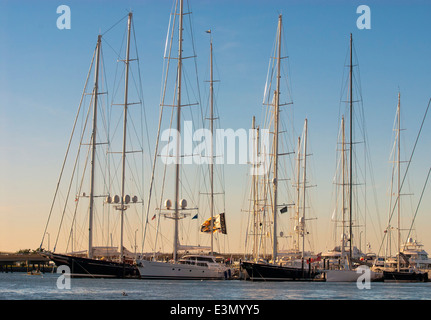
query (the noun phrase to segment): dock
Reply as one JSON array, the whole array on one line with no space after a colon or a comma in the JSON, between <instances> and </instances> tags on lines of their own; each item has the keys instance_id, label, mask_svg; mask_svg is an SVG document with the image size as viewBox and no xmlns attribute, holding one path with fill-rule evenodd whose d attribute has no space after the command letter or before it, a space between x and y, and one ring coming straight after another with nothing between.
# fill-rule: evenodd
<instances>
[{"instance_id":1,"label":"dock","mask_svg":"<svg viewBox=\"0 0 431 320\"><path fill-rule=\"evenodd\" d=\"M53 266L50 266L50 259L40 254L36 253L23 254L17 253L0 253L0 272L27 272L35 270L42 271L42 272L51 270Z\"/></svg>"}]
</instances>

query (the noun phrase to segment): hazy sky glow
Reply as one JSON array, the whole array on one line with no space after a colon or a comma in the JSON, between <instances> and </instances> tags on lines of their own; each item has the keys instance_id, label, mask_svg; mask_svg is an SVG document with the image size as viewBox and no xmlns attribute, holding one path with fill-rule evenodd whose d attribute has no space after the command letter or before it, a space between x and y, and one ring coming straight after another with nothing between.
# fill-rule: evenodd
<instances>
[{"instance_id":1,"label":"hazy sky glow","mask_svg":"<svg viewBox=\"0 0 431 320\"><path fill-rule=\"evenodd\" d=\"M409 157L431 93L431 25L429 21L430 4L426 1L376 1L204 0L190 0L202 91L207 91L208 61L208 36L204 30L212 29L218 79L217 102L222 128L250 129L253 114L260 121L265 80L279 14L283 13L284 33L289 59L289 73L293 104L295 135L300 135L305 117L309 120L310 180L316 186L312 191L312 209L319 222L314 226L316 252L325 250L330 244L329 226L332 212L333 177L335 172L337 140L342 86L350 33L352 33L359 66L369 150L374 174L373 181L376 192L369 201L371 209L378 202L379 213L369 213L367 224L373 220L377 224L369 231L374 251L380 244L377 239L382 234L386 223L391 164L390 156L398 91L401 92L404 159ZM39 246L69 136L97 38L98 33L107 29L132 10L142 71L143 93L151 135L155 135L158 118L164 47L172 0L119 1L0 1L0 251L12 251ZM246 219L243 213L247 165L227 165L226 169L226 212L230 242L229 251L242 252ZM431 161L431 120L428 116L410 169L408 207L408 217L413 216ZM431 227L431 190L428 186L416 219L416 236L431 251L431 238L428 232ZM71 10L71 30L59 30L56 25L58 5L67 4ZM371 30L359 30L356 25L358 5L368 5L371 10Z\"/></svg>"}]
</instances>

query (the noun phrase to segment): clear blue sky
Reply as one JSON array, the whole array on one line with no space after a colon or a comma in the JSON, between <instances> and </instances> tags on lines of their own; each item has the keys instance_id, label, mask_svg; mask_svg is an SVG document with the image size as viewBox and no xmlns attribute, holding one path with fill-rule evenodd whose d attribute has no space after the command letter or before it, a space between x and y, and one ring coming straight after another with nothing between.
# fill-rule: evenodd
<instances>
[{"instance_id":1,"label":"clear blue sky","mask_svg":"<svg viewBox=\"0 0 431 320\"><path fill-rule=\"evenodd\" d=\"M330 200L334 170L340 95L345 58L348 51L349 34L353 33L361 78L363 101L382 221L386 219L389 156L398 89L401 90L407 155L410 151L431 92L431 24L429 20L431 5L426 1L380 1L198 0L191 2L198 59L203 73L207 67L208 37L204 31L212 29L218 73L220 80L218 102L223 128L250 128L252 115L259 116L268 63L275 34L278 14L283 13L286 44L289 56L290 80L295 111L295 126L299 135L305 116L309 121L309 136L315 174L317 216L323 227L319 232L319 243L325 243L332 209ZM132 10L138 42L144 81L144 99L153 123L157 120L165 38L172 0L118 1L0 1L0 251L12 251L24 248L35 248L39 245L65 148L80 97L98 33L104 31ZM429 147L431 136L431 120L428 119L414 168L415 175L411 179L415 195L412 201L415 206L431 161ZM227 180L227 211L233 215L230 221L237 227L241 222L243 190L241 176L234 181ZM425 201L419 216L418 238L431 248L431 239L426 232L431 226L430 212L431 204ZM371 30L358 30L356 8L363 3L371 8ZM56 26L58 6L63 4L71 7L71 30L59 30ZM239 172L245 175L247 168L227 167L227 176ZM233 252L243 248L231 246Z\"/></svg>"}]
</instances>

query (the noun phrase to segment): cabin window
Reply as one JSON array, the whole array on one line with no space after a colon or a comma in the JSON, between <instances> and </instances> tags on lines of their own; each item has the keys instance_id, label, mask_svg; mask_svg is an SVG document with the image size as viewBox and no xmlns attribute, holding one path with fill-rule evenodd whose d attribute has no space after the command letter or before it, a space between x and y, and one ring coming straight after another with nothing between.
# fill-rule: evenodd
<instances>
[{"instance_id":1,"label":"cabin window","mask_svg":"<svg viewBox=\"0 0 431 320\"><path fill-rule=\"evenodd\" d=\"M197 257L198 261L200 261L213 262L212 258L202 257Z\"/></svg>"}]
</instances>

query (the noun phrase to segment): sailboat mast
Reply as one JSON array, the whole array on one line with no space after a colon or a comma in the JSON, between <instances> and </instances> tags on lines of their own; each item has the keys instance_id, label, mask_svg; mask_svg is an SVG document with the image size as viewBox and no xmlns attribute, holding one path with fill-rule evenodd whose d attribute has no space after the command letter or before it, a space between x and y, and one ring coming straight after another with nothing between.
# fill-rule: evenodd
<instances>
[{"instance_id":1,"label":"sailboat mast","mask_svg":"<svg viewBox=\"0 0 431 320\"><path fill-rule=\"evenodd\" d=\"M126 54L125 67L126 65L125 74L125 83L124 106L124 111L123 134L123 138L122 161L122 173L121 196L121 215L120 254L120 261L124 261L123 237L124 221L124 211L126 210L125 203L125 179L126 157L126 143L127 125L128 103L128 87L129 69L129 65L130 41L131 25L132 13L130 12L128 16L128 33Z\"/></svg>"},{"instance_id":2,"label":"sailboat mast","mask_svg":"<svg viewBox=\"0 0 431 320\"><path fill-rule=\"evenodd\" d=\"M296 216L296 223L298 224L298 228L296 232L296 244L294 249L299 251L300 237L300 224L299 226L300 218L299 220L300 212L300 175L301 153L300 149L301 145L301 137L298 137L297 166L297 195Z\"/></svg>"},{"instance_id":3,"label":"sailboat mast","mask_svg":"<svg viewBox=\"0 0 431 320\"><path fill-rule=\"evenodd\" d=\"M342 193L341 197L342 197L341 203L342 207L342 239L341 255L344 259L345 251L345 200L345 189L346 185L345 180L346 176L345 175L345 127L344 116L342 116L341 124L342 136L342 151L341 155L342 165Z\"/></svg>"},{"instance_id":4,"label":"sailboat mast","mask_svg":"<svg viewBox=\"0 0 431 320\"><path fill-rule=\"evenodd\" d=\"M177 74L177 135L176 161L175 184L175 193L174 216L174 228L173 259L175 263L177 261L178 241L178 231L179 209L179 193L180 159L180 154L181 120L181 91L182 69L182 46L183 38L182 40L183 26L183 0L180 0L179 27L178 61Z\"/></svg>"},{"instance_id":5,"label":"sailboat mast","mask_svg":"<svg viewBox=\"0 0 431 320\"><path fill-rule=\"evenodd\" d=\"M257 260L257 176L256 171L257 165L257 161L258 149L257 151L258 144L257 139L258 139L256 134L254 136L253 155L253 168L255 172L254 173L252 177L253 182L252 183L252 189L253 209L252 211L253 215L253 229L252 233L253 237L253 245L252 254L254 259ZM255 118L253 115L252 120L252 130L256 133Z\"/></svg>"},{"instance_id":6,"label":"sailboat mast","mask_svg":"<svg viewBox=\"0 0 431 320\"><path fill-rule=\"evenodd\" d=\"M349 173L350 177L349 182L349 251L350 262L352 258L352 243L353 239L352 226L352 217L353 211L352 213L353 201L353 188L352 190L353 184L353 63L352 58L353 54L352 43L353 42L352 38L352 34L350 34L350 70L349 74L350 86L350 95L349 99L350 109L350 151L349 149L350 156Z\"/></svg>"},{"instance_id":7,"label":"sailboat mast","mask_svg":"<svg viewBox=\"0 0 431 320\"><path fill-rule=\"evenodd\" d=\"M213 250L214 234L213 230L214 228L214 219L213 221L214 213L214 144L213 140L214 136L214 128L213 123L214 119L213 104L213 81L214 83L213 76L213 51L212 38L211 36L210 45L210 120L211 142L211 146L210 150L211 154L210 167L210 174L211 192L210 196L211 226L211 255L213 254ZM211 31L208 32L211 33Z\"/></svg>"},{"instance_id":8,"label":"sailboat mast","mask_svg":"<svg viewBox=\"0 0 431 320\"><path fill-rule=\"evenodd\" d=\"M89 235L88 254L88 258L92 259L93 255L93 233L94 199L94 186L95 168L96 146L97 142L96 138L97 128L97 115L98 93L98 89L99 67L100 57L101 35L98 35L97 46L95 73L94 87L93 94L93 119L92 136L92 140L91 147L92 145L91 166L90 186L89 207Z\"/></svg>"},{"instance_id":9,"label":"sailboat mast","mask_svg":"<svg viewBox=\"0 0 431 320\"><path fill-rule=\"evenodd\" d=\"M398 170L397 168L398 192L397 191L398 203L397 211L398 219L398 249L397 268L398 273L400 270L400 258L401 242L400 215L401 208L400 205L400 190L401 184L400 177L400 152L401 146L400 142L401 130L401 124L400 103L400 93L398 93L398 105L397 107L398 119L397 127L398 125L398 129L397 150L398 148L397 155L397 162Z\"/></svg>"},{"instance_id":10,"label":"sailboat mast","mask_svg":"<svg viewBox=\"0 0 431 320\"><path fill-rule=\"evenodd\" d=\"M257 261L259 254L259 245L260 227L262 224L260 217L259 194L259 176L257 173L258 168L261 164L258 161L260 151L259 148L259 126L256 127L255 115L252 119L252 128L254 133L253 158L253 167L254 173L252 177L253 181L252 194L253 192L253 229L252 233L253 237L253 247L252 251L254 260Z\"/></svg>"},{"instance_id":11,"label":"sailboat mast","mask_svg":"<svg viewBox=\"0 0 431 320\"><path fill-rule=\"evenodd\" d=\"M275 262L277 257L277 209L278 173L278 150L279 120L279 106L280 84L280 80L281 76L280 72L281 64L281 36L282 20L282 16L280 13L278 23L278 41L277 64L277 85L275 94L274 115L274 152L273 185L273 252L272 254L273 262Z\"/></svg>"},{"instance_id":12,"label":"sailboat mast","mask_svg":"<svg viewBox=\"0 0 431 320\"><path fill-rule=\"evenodd\" d=\"M308 121L309 120L305 119L304 128L304 147L303 156L304 160L303 165L303 192L302 221L301 225L302 231L302 269L304 269L304 263L305 243L305 231L306 233L305 226L306 203L306 172L307 144L307 137L308 125Z\"/></svg>"}]
</instances>

